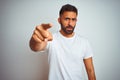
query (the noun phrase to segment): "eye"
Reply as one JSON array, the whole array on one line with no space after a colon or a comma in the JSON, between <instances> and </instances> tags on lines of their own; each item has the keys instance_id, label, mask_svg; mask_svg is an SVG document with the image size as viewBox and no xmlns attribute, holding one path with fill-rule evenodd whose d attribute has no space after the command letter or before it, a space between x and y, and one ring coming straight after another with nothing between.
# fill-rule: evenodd
<instances>
[{"instance_id":1,"label":"eye","mask_svg":"<svg viewBox=\"0 0 120 80\"><path fill-rule=\"evenodd\" d=\"M77 19L76 18L72 18L72 21L76 21Z\"/></svg>"},{"instance_id":2,"label":"eye","mask_svg":"<svg viewBox=\"0 0 120 80\"><path fill-rule=\"evenodd\" d=\"M66 21L71 19L69 18L65 18Z\"/></svg>"}]
</instances>

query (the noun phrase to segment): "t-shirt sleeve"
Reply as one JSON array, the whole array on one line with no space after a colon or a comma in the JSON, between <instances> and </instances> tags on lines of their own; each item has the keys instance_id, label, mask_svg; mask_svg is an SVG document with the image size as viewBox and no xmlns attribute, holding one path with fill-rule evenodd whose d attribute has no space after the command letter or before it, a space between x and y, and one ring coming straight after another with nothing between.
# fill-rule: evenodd
<instances>
[{"instance_id":1,"label":"t-shirt sleeve","mask_svg":"<svg viewBox=\"0 0 120 80\"><path fill-rule=\"evenodd\" d=\"M93 52L90 44L88 40L87 39L85 43L85 47L84 51L85 49L84 54L84 59L86 59L92 57L93 57Z\"/></svg>"}]
</instances>

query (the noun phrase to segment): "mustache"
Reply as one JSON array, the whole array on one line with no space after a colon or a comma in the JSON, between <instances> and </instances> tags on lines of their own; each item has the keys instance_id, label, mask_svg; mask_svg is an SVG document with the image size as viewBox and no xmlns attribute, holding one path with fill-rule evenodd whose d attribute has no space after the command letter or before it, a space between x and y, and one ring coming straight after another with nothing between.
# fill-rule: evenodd
<instances>
[{"instance_id":1,"label":"mustache","mask_svg":"<svg viewBox=\"0 0 120 80\"><path fill-rule=\"evenodd\" d=\"M65 27L67 28L75 28L73 26L69 25L67 26Z\"/></svg>"}]
</instances>

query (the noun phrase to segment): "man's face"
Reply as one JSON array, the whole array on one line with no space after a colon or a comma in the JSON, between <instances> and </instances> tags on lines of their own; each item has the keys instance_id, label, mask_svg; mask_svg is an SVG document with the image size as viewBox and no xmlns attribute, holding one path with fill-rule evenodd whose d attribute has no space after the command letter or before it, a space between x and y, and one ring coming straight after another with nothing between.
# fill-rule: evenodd
<instances>
[{"instance_id":1,"label":"man's face","mask_svg":"<svg viewBox=\"0 0 120 80\"><path fill-rule=\"evenodd\" d=\"M74 30L76 24L77 18L77 16L75 12L69 11L64 12L62 15L61 15L59 19L59 23L61 24L61 30L66 34L72 34Z\"/></svg>"}]
</instances>

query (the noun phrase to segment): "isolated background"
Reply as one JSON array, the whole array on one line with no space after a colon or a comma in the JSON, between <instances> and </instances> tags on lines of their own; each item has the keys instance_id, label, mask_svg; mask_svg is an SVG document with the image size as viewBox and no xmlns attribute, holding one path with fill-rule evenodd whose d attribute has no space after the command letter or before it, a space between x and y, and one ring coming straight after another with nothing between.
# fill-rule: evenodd
<instances>
[{"instance_id":1,"label":"isolated background","mask_svg":"<svg viewBox=\"0 0 120 80\"><path fill-rule=\"evenodd\" d=\"M120 64L119 60L120 54L120 35L119 37L120 31L120 1L118 0L36 0L4 0L0 0L0 80L47 80L48 72L48 70L47 55L39 53L39 52L36 53L30 50L29 45L29 41L34 29L36 25L38 25L42 23L53 23L53 27L50 31L53 33L59 30L60 27L57 21L59 10L60 9L62 5L69 3L74 5L78 8L79 12L78 20L77 24L76 29L75 31L81 35L84 36L89 39L93 48L94 52L94 63L96 74L97 80L119 80L120 78Z\"/></svg>"}]
</instances>

